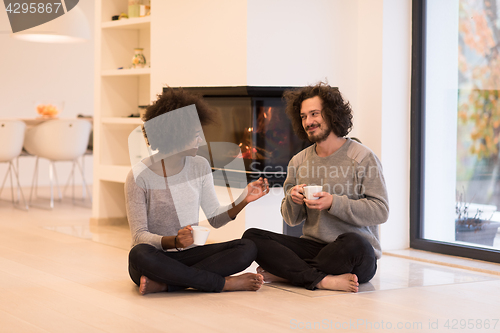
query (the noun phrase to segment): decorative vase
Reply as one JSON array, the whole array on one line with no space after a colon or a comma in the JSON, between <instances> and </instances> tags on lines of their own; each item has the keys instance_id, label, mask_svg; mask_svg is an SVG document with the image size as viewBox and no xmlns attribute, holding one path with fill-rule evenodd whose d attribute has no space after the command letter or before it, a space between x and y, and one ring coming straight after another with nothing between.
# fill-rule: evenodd
<instances>
[{"instance_id":1,"label":"decorative vase","mask_svg":"<svg viewBox=\"0 0 500 333\"><path fill-rule=\"evenodd\" d=\"M144 55L143 54L143 48L136 48L134 49L135 53L132 59L132 68L144 68L146 64L146 59Z\"/></svg>"},{"instance_id":2,"label":"decorative vase","mask_svg":"<svg viewBox=\"0 0 500 333\"><path fill-rule=\"evenodd\" d=\"M144 6L143 1L144 0L129 0L128 3L128 17L131 18L138 17L140 16L140 12L141 6Z\"/></svg>"}]
</instances>

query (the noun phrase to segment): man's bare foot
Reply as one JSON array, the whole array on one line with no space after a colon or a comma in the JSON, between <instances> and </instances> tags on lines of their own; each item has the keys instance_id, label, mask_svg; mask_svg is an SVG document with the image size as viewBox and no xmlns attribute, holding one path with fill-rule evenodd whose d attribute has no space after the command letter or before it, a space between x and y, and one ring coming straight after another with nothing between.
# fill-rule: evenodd
<instances>
[{"instance_id":1,"label":"man's bare foot","mask_svg":"<svg viewBox=\"0 0 500 333\"><path fill-rule=\"evenodd\" d=\"M264 280L266 283L279 282L289 282L289 281L285 279L272 274L266 271L261 267L259 265L256 270L258 274L260 274L263 276Z\"/></svg>"},{"instance_id":2,"label":"man's bare foot","mask_svg":"<svg viewBox=\"0 0 500 333\"><path fill-rule=\"evenodd\" d=\"M166 284L157 282L150 279L145 276L141 276L140 280L140 284L139 291L142 295L145 295L149 293L154 293L158 292L167 291L167 286Z\"/></svg>"},{"instance_id":3,"label":"man's bare foot","mask_svg":"<svg viewBox=\"0 0 500 333\"><path fill-rule=\"evenodd\" d=\"M357 276L355 274L348 273L340 275L328 275L316 285L317 288L322 289L341 291L354 292L358 292L358 287L359 285Z\"/></svg>"},{"instance_id":4,"label":"man's bare foot","mask_svg":"<svg viewBox=\"0 0 500 333\"><path fill-rule=\"evenodd\" d=\"M246 273L236 276L231 276L225 277L225 284L222 291L257 291L262 286L263 282L263 277L261 274Z\"/></svg>"}]
</instances>

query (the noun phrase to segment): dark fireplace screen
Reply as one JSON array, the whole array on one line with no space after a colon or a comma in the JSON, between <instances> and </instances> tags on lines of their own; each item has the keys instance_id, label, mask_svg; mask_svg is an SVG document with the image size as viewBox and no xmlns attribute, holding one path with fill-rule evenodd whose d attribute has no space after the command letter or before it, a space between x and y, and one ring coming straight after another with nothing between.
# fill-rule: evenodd
<instances>
[{"instance_id":1,"label":"dark fireplace screen","mask_svg":"<svg viewBox=\"0 0 500 333\"><path fill-rule=\"evenodd\" d=\"M224 168L224 173L214 172L214 181L219 185L223 185L230 181L232 185L239 180L239 186L245 186L245 177L247 182L255 180L262 176L268 179L271 185L277 184L282 185L286 177L286 171L288 163L291 157L312 143L298 139L294 133L290 121L285 113L285 104L282 98L283 91L292 87L192 87L183 89L202 94L210 106L218 110L220 114L220 123L215 126L207 126L203 128L207 145L200 148L198 154L205 157L209 160L214 171ZM231 169L231 165L241 165Z\"/></svg>"}]
</instances>

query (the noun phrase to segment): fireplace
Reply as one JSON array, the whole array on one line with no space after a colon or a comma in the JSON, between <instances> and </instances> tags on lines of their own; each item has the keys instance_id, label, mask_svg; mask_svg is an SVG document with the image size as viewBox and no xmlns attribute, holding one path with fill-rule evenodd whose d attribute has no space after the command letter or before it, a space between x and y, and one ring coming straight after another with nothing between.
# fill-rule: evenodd
<instances>
[{"instance_id":1,"label":"fireplace","mask_svg":"<svg viewBox=\"0 0 500 333\"><path fill-rule=\"evenodd\" d=\"M217 109L221 116L220 124L216 126L207 126L204 130L207 145L200 148L198 154L207 158L215 171L226 165L224 173L214 172L214 180L217 185L225 185L229 181L233 184L237 183L240 187L244 187L246 183L255 180L261 176L266 177L272 186L282 185L286 177L287 165L292 156L311 144L310 142L301 140L294 134L290 121L285 113L285 103L282 97L284 91L294 87L269 87L237 86L235 87L185 87L184 90L201 94L210 106ZM241 159L243 163L239 164L243 170L231 169L231 161Z\"/></svg>"}]
</instances>

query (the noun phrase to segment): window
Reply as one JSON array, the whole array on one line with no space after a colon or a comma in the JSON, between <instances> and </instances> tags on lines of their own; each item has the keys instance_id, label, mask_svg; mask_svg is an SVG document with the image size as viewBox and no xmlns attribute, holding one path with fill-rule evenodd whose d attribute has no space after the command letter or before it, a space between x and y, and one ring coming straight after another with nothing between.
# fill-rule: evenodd
<instances>
[{"instance_id":1,"label":"window","mask_svg":"<svg viewBox=\"0 0 500 333\"><path fill-rule=\"evenodd\" d=\"M460 0L456 1L440 0L413 0L412 104L411 201L411 247L425 250L486 260L500 262L500 93L500 0Z\"/></svg>"}]
</instances>

